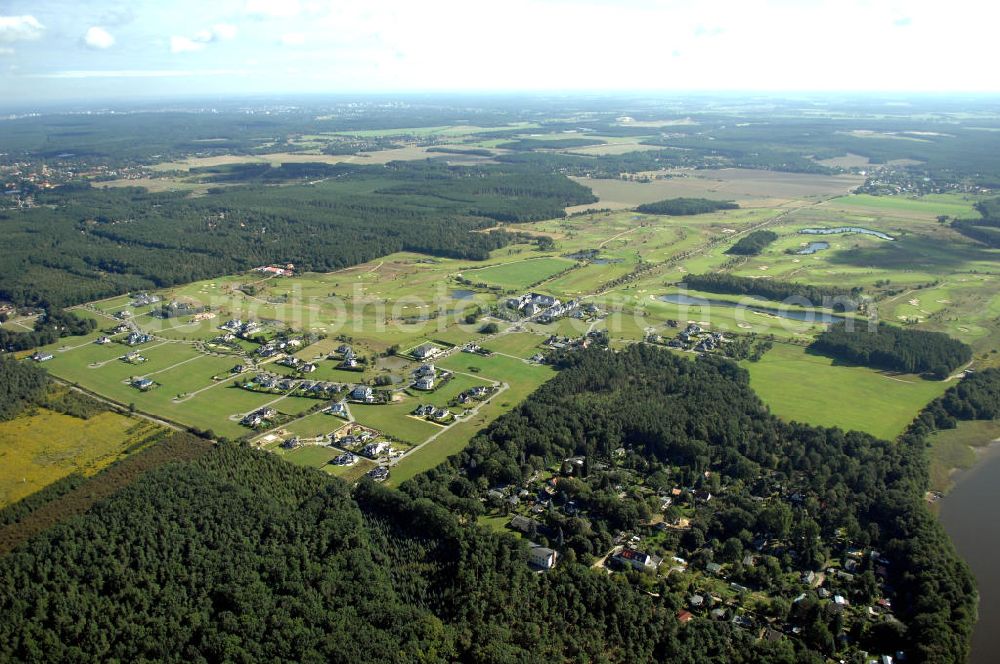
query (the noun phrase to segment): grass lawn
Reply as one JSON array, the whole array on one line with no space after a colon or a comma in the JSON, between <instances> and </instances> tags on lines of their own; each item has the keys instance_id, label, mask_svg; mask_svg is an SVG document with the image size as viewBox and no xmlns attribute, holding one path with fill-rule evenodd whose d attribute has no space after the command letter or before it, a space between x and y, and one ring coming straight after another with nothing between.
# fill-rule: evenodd
<instances>
[{"instance_id":1,"label":"grass lawn","mask_svg":"<svg viewBox=\"0 0 1000 664\"><path fill-rule=\"evenodd\" d=\"M351 404L350 408L358 423L381 431L387 435L409 443L418 444L440 430L438 426L429 422L412 417L408 414L419 404L417 400L408 400L398 403L378 405Z\"/></svg>"},{"instance_id":2,"label":"grass lawn","mask_svg":"<svg viewBox=\"0 0 1000 664\"><path fill-rule=\"evenodd\" d=\"M341 452L324 445L307 445L297 449L289 451L283 454L284 458L289 461L298 465L316 468L321 468Z\"/></svg>"},{"instance_id":3,"label":"grass lawn","mask_svg":"<svg viewBox=\"0 0 1000 664\"><path fill-rule=\"evenodd\" d=\"M928 381L911 375L893 376L864 367L835 365L832 359L823 356L808 354L803 347L787 344L778 343L757 363L745 362L744 366L750 371L752 387L775 414L784 419L822 426L832 426L863 431L883 439L895 439L925 405L945 391L950 383L938 381Z\"/></svg>"},{"instance_id":4,"label":"grass lawn","mask_svg":"<svg viewBox=\"0 0 1000 664\"><path fill-rule=\"evenodd\" d=\"M953 470L969 468L976 463L978 455L975 448L981 448L1000 438L1000 421L964 421L958 423L957 428L935 432L928 438L931 445L930 454L931 463L930 472L931 488L937 491L946 492L952 487L951 475Z\"/></svg>"},{"instance_id":5,"label":"grass lawn","mask_svg":"<svg viewBox=\"0 0 1000 664\"><path fill-rule=\"evenodd\" d=\"M546 336L530 333L508 333L483 342L483 347L496 353L503 353L523 358L529 358L539 352L541 343L545 341Z\"/></svg>"},{"instance_id":6,"label":"grass lawn","mask_svg":"<svg viewBox=\"0 0 1000 664\"><path fill-rule=\"evenodd\" d=\"M501 415L511 410L526 399L536 389L554 375L554 369L541 365L529 365L519 360L497 355L487 358L462 352L448 358L440 365L452 370L469 372L508 384L509 388L496 396L479 410L475 417L453 425L436 439L418 452L408 456L394 466L387 484L395 486L416 475L437 466L449 457L461 451L475 435Z\"/></svg>"},{"instance_id":7,"label":"grass lawn","mask_svg":"<svg viewBox=\"0 0 1000 664\"><path fill-rule=\"evenodd\" d=\"M39 408L32 414L25 414L10 421L0 423L0 465L5 470L0 476L0 507L13 503L72 473L80 473L87 476L95 474L122 456L126 449L161 430L157 425L106 411L85 420Z\"/></svg>"},{"instance_id":8,"label":"grass lawn","mask_svg":"<svg viewBox=\"0 0 1000 664\"><path fill-rule=\"evenodd\" d=\"M574 262L566 259L553 257L545 257L512 262L480 269L464 271L463 276L475 282L482 282L508 289L520 290L528 288L532 285L548 278L573 266Z\"/></svg>"}]
</instances>

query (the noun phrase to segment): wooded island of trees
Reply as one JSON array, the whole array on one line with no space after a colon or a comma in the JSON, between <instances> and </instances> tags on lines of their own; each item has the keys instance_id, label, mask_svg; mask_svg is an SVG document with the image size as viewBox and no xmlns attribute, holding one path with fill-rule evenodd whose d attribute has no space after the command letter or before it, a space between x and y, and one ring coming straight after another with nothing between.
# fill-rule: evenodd
<instances>
[{"instance_id":1,"label":"wooded island of trees","mask_svg":"<svg viewBox=\"0 0 1000 664\"><path fill-rule=\"evenodd\" d=\"M686 216L709 213L721 210L739 209L739 205L732 201L722 201L699 198L688 198L680 197L639 205L635 210L640 213L677 216Z\"/></svg>"},{"instance_id":2,"label":"wooded island of trees","mask_svg":"<svg viewBox=\"0 0 1000 664\"><path fill-rule=\"evenodd\" d=\"M842 323L833 324L819 336L809 347L813 351L855 364L902 372L927 374L936 379L942 380L948 377L950 372L972 360L972 349L967 345L942 333L901 327L880 322L874 331L866 324L849 325Z\"/></svg>"}]
</instances>

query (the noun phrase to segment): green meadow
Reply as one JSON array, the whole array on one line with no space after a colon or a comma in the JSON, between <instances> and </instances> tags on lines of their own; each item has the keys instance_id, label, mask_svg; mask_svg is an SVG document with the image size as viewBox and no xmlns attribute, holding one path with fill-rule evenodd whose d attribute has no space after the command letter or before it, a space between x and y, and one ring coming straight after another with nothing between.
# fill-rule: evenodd
<instances>
[{"instance_id":1,"label":"green meadow","mask_svg":"<svg viewBox=\"0 0 1000 664\"><path fill-rule=\"evenodd\" d=\"M821 426L860 430L885 439L895 439L926 404L943 393L949 386L948 382L926 380L910 375L892 375L863 367L843 366L824 356L810 354L801 346L779 343L758 362L745 362L744 366L749 370L753 388L774 413L783 419Z\"/></svg>"}]
</instances>

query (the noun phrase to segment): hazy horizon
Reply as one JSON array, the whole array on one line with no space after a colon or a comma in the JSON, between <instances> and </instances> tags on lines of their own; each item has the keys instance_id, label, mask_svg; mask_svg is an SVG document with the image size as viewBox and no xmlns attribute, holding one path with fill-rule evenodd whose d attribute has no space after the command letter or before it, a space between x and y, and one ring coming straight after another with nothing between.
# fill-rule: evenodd
<instances>
[{"instance_id":1,"label":"hazy horizon","mask_svg":"<svg viewBox=\"0 0 1000 664\"><path fill-rule=\"evenodd\" d=\"M990 61L992 9L963 0L943 11L932 3L792 1L722 2L708 6L690 1L516 0L495 7L445 0L417 5L391 0L360 4L311 0L226 0L207 6L186 0L165 6L150 2L99 1L85 5L18 1L0 3L0 84L9 107L79 101L249 96L449 94L717 93L725 91L782 94L814 93L998 93L1000 84L973 65ZM975 22L964 9L975 9Z\"/></svg>"}]
</instances>

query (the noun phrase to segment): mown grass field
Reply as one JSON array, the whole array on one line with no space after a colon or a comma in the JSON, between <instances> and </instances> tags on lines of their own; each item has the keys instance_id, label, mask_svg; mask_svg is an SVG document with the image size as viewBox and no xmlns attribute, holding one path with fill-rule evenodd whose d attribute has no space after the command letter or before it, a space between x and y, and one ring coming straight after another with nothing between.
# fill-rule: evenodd
<instances>
[{"instance_id":1,"label":"mown grass field","mask_svg":"<svg viewBox=\"0 0 1000 664\"><path fill-rule=\"evenodd\" d=\"M154 424L110 412L104 412L85 420L37 407L33 413L24 414L12 420L0 423L0 467L4 468L0 476L0 507L6 506L74 472L90 477L121 457L130 446L139 443L163 429Z\"/></svg>"},{"instance_id":2,"label":"mown grass field","mask_svg":"<svg viewBox=\"0 0 1000 664\"><path fill-rule=\"evenodd\" d=\"M895 439L926 404L943 393L949 386L948 382L926 380L910 375L891 375L863 367L841 366L829 358L808 353L800 346L778 343L758 363L745 362L744 366L749 370L753 388L774 413L783 419L821 426L832 426L863 431L884 439Z\"/></svg>"},{"instance_id":3,"label":"mown grass field","mask_svg":"<svg viewBox=\"0 0 1000 664\"><path fill-rule=\"evenodd\" d=\"M508 289L520 290L525 289L538 282L551 277L573 266L574 262L566 259L554 257L548 257L514 262L481 269L466 271L463 276L475 282L482 282Z\"/></svg>"}]
</instances>

